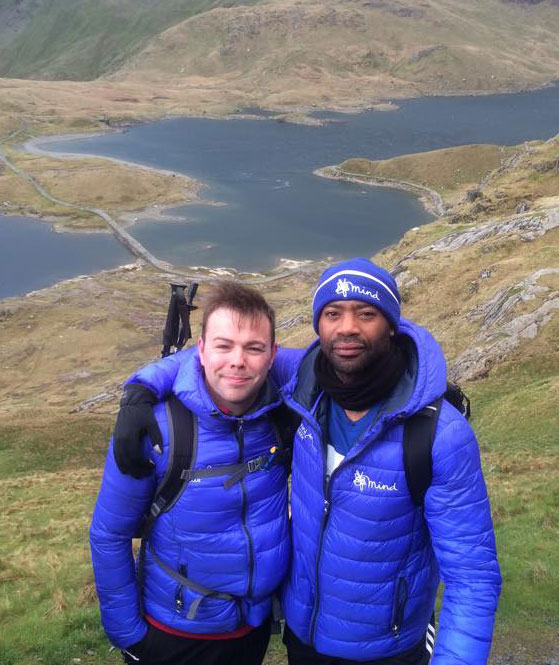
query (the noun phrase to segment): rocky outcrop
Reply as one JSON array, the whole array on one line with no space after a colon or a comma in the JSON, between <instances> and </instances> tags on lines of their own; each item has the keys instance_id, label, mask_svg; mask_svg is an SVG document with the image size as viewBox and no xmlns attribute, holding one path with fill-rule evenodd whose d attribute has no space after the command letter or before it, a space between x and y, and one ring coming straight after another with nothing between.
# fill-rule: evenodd
<instances>
[{"instance_id":1,"label":"rocky outcrop","mask_svg":"<svg viewBox=\"0 0 559 665\"><path fill-rule=\"evenodd\" d=\"M559 275L559 268L550 268L536 271L521 281L497 293L488 301L476 307L469 313L468 318L472 320L480 320L481 324L473 346L460 354L450 368L449 373L451 380L460 381L479 379L487 375L492 367L511 353L523 340L535 338L539 331L554 315L559 308L559 291L538 283L541 277ZM537 305L531 312L513 315L519 305L538 300Z\"/></svg>"},{"instance_id":2,"label":"rocky outcrop","mask_svg":"<svg viewBox=\"0 0 559 665\"><path fill-rule=\"evenodd\" d=\"M413 254L419 254L431 251L446 252L452 252L482 241L491 237L505 237L515 235L525 241L531 241L553 229L559 227L559 209L554 209L545 213L515 216L499 222L492 222L477 227L473 229L447 235L431 244L418 250Z\"/></svg>"}]
</instances>

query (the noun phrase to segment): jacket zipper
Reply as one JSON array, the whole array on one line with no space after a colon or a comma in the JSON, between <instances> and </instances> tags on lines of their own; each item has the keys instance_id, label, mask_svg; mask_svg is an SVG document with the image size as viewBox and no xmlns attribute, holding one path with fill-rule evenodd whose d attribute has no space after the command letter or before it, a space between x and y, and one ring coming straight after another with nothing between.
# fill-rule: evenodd
<instances>
[{"instance_id":1,"label":"jacket zipper","mask_svg":"<svg viewBox=\"0 0 559 665\"><path fill-rule=\"evenodd\" d=\"M399 577L396 582L394 598L393 611L391 625L391 632L395 638L399 638L404 616L404 613L408 598L408 588L406 580L404 577Z\"/></svg>"},{"instance_id":2,"label":"jacket zipper","mask_svg":"<svg viewBox=\"0 0 559 665\"><path fill-rule=\"evenodd\" d=\"M330 490L332 477L338 471L339 467L333 470L332 474L329 477L326 473L326 449L322 444L321 450L323 465L323 472L324 476L323 489L324 500L323 507L323 514L321 522L320 533L317 551L318 552L316 564L316 588L315 601L313 611L311 618L310 631L310 643L314 645L315 632L320 600L320 567L323 550L322 546L324 536L327 526L328 519L330 514L331 504Z\"/></svg>"},{"instance_id":3,"label":"jacket zipper","mask_svg":"<svg viewBox=\"0 0 559 665\"><path fill-rule=\"evenodd\" d=\"M240 484L242 496L242 527L246 537L248 546L249 562L249 575L247 596L251 598L252 592L254 559L253 546L246 520L247 514L247 499L244 479L240 479ZM244 459L244 421L242 418L237 420L236 436L239 447L239 463L242 463Z\"/></svg>"},{"instance_id":4,"label":"jacket zipper","mask_svg":"<svg viewBox=\"0 0 559 665\"><path fill-rule=\"evenodd\" d=\"M184 606L183 593L183 586L180 584L178 584L175 594L175 610L179 615L182 611ZM187 568L185 564L181 564L178 570L179 574L186 578L187 576Z\"/></svg>"},{"instance_id":5,"label":"jacket zipper","mask_svg":"<svg viewBox=\"0 0 559 665\"><path fill-rule=\"evenodd\" d=\"M329 477L326 473L326 448L321 441L321 450L323 465L324 481L323 485L324 499L324 505L323 516L321 522L320 534L318 544L318 552L316 564L316 591L313 612L311 616L310 633L310 645L314 644L316 628L316 623L318 614L320 598L320 587L319 574L322 555L322 545L324 536L326 529L331 507L330 487L332 479L336 472L343 466L345 462L350 461L363 451L360 450L350 457L345 457L341 462L338 467L333 470ZM382 408L374 419L377 424L382 414ZM365 434L364 432L356 443L356 444L364 438Z\"/></svg>"}]
</instances>

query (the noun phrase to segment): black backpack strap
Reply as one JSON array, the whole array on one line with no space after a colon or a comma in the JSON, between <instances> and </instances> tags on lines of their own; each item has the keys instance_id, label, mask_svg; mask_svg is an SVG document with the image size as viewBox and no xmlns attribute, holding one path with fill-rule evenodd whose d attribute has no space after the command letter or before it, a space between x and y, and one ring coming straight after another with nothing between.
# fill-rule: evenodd
<instances>
[{"instance_id":1,"label":"black backpack strap","mask_svg":"<svg viewBox=\"0 0 559 665\"><path fill-rule=\"evenodd\" d=\"M189 469L195 456L194 452L195 442L195 420L191 411L172 394L166 403L169 434L169 457L167 469L164 478L156 490L149 512L143 522L140 535L141 539L137 570L137 583L139 594L140 610L143 615L143 593L146 546L156 520L162 512L166 511L175 503L189 479L183 479L183 470Z\"/></svg>"},{"instance_id":2,"label":"black backpack strap","mask_svg":"<svg viewBox=\"0 0 559 665\"><path fill-rule=\"evenodd\" d=\"M404 466L406 479L413 503L417 506L423 506L425 494L432 481L432 448L443 399L441 398L409 417L404 424L403 451Z\"/></svg>"}]
</instances>

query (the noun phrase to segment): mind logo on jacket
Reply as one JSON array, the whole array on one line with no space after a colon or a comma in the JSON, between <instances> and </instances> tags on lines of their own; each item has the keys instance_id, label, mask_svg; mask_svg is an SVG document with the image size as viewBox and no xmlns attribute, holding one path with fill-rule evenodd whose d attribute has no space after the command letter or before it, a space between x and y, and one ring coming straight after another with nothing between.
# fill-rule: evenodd
<instances>
[{"instance_id":1,"label":"mind logo on jacket","mask_svg":"<svg viewBox=\"0 0 559 665\"><path fill-rule=\"evenodd\" d=\"M388 491L397 491L396 481L391 485L383 484L371 479L369 476L358 470L356 470L354 476L353 485L358 486L361 492L366 488L371 489L381 490Z\"/></svg>"}]
</instances>

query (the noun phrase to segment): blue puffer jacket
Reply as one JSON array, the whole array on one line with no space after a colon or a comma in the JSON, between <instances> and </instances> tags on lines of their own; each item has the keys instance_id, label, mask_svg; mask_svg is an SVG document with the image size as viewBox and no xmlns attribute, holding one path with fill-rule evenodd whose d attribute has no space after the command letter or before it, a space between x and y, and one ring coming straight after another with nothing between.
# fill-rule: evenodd
<instances>
[{"instance_id":1,"label":"blue puffer jacket","mask_svg":"<svg viewBox=\"0 0 559 665\"><path fill-rule=\"evenodd\" d=\"M207 477L191 481L173 506L156 520L150 541L155 553L168 566L198 584L235 596L235 600L207 597L200 603L195 618L189 619L186 614L198 596L195 592L179 585L154 559L148 547L145 571L144 600L146 613L166 626L194 633L213 633L230 632L245 624L258 626L270 615L271 595L283 580L287 569L290 545L288 531L286 469L278 464L269 470L252 473L227 490L222 483L227 476ZM163 436L164 446L162 454L155 452L148 440L144 441L146 451L155 463L155 471L150 477L138 480L120 473L114 459L111 445L90 531L91 550L103 624L111 642L122 649L143 639L148 625L140 615L131 545L144 514L148 511L156 488L164 476L169 456L169 432L165 404L159 403L154 410ZM171 364L176 375L172 391L196 416L195 468L234 464L267 454L276 441L269 413L281 401L269 381L267 394L255 408L241 418L225 415L216 409L205 387L196 347L175 356ZM145 373L157 384L160 370L153 364Z\"/></svg>"},{"instance_id":2,"label":"blue puffer jacket","mask_svg":"<svg viewBox=\"0 0 559 665\"><path fill-rule=\"evenodd\" d=\"M446 366L439 345L426 330L403 319L399 332L405 337L409 369L382 408L380 414L328 480L325 475L325 436L327 432L327 401L316 384L312 365L319 346L313 344L296 366L282 366L282 374L296 373L282 392L286 403L304 417L294 443L291 493L293 561L283 595L283 607L288 625L303 642L311 645L321 653L356 661L378 659L409 650L423 638L434 608L440 572L445 588L433 665L482 665L487 661L501 582L490 512L475 436L465 419L447 402L443 403L433 448L433 480L425 498L424 510L413 505L406 482L402 454L403 420L441 396L446 390Z\"/></svg>"}]
</instances>

